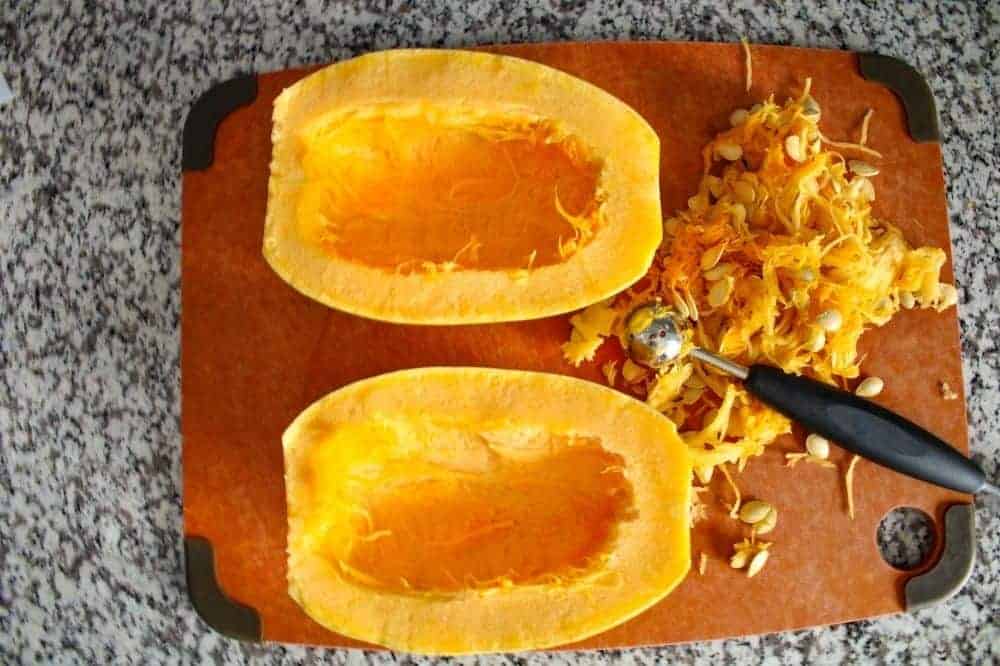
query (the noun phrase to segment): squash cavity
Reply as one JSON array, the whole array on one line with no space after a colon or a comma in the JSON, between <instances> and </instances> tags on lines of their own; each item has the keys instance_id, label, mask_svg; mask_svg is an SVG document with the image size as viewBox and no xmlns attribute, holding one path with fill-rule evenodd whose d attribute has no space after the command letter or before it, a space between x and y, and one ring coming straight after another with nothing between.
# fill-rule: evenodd
<instances>
[{"instance_id":1,"label":"squash cavity","mask_svg":"<svg viewBox=\"0 0 1000 666\"><path fill-rule=\"evenodd\" d=\"M352 109L310 124L299 136L304 180L297 219L305 238L343 259L394 272L527 269L561 263L590 240L599 227L602 195L599 191L601 166L582 142L551 120L515 113L487 113L429 105L397 104Z\"/></svg>"},{"instance_id":2,"label":"squash cavity","mask_svg":"<svg viewBox=\"0 0 1000 666\"><path fill-rule=\"evenodd\" d=\"M302 478L307 479L310 511L303 515L309 534L320 535L316 547L351 580L387 591L442 594L515 585L567 582L595 574L610 550L619 522L635 518L631 484L626 480L623 458L602 448L598 437L554 433L536 425L449 422L415 416L342 427L303 459Z\"/></svg>"}]
</instances>

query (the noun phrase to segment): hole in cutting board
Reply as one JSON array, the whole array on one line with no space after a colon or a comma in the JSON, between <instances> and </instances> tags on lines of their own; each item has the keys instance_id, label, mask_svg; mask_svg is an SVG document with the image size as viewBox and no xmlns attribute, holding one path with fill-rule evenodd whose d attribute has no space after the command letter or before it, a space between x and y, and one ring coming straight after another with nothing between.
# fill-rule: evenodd
<instances>
[{"instance_id":1,"label":"hole in cutting board","mask_svg":"<svg viewBox=\"0 0 1000 666\"><path fill-rule=\"evenodd\" d=\"M922 511L912 507L898 507L885 515L880 522L877 532L877 540L881 556L889 565L897 569L906 571L915 569L925 562L932 552L935 544L935 532L932 518Z\"/></svg>"}]
</instances>

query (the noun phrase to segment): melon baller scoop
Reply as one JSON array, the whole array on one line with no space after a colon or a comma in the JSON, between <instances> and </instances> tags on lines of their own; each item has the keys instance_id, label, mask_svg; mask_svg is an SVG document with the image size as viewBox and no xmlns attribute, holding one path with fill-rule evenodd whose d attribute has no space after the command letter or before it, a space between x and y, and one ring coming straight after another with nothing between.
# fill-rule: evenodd
<instances>
[{"instance_id":1,"label":"melon baller scoop","mask_svg":"<svg viewBox=\"0 0 1000 666\"><path fill-rule=\"evenodd\" d=\"M748 391L778 411L845 449L903 474L947 488L967 493L985 493L1000 496L1000 488L989 481L977 465L930 432L873 402L815 380L786 373L774 367L757 364L746 367L696 346L688 353L694 358L742 381ZM673 310L659 303L650 303L635 308L626 319L625 330L629 354L634 361L655 369L662 367L679 357L683 344L684 320Z\"/></svg>"}]
</instances>

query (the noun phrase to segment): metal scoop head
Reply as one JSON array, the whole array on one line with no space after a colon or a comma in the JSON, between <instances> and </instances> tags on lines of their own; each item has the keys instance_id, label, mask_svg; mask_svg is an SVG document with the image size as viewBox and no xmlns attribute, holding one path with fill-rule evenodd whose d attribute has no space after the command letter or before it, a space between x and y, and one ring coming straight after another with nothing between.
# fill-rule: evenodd
<instances>
[{"instance_id":1,"label":"metal scoop head","mask_svg":"<svg viewBox=\"0 0 1000 666\"><path fill-rule=\"evenodd\" d=\"M653 368L663 367L678 357L681 352L683 344L682 326L675 311L656 301L635 308L628 316L625 323L626 338L630 357L635 361Z\"/></svg>"},{"instance_id":2,"label":"metal scoop head","mask_svg":"<svg viewBox=\"0 0 1000 666\"><path fill-rule=\"evenodd\" d=\"M635 308L626 319L625 328L629 354L634 361L655 369L662 368L678 358L683 348L686 322L677 312L659 302L652 302ZM690 356L744 381L748 376L748 368L718 355L698 347L690 347Z\"/></svg>"}]
</instances>

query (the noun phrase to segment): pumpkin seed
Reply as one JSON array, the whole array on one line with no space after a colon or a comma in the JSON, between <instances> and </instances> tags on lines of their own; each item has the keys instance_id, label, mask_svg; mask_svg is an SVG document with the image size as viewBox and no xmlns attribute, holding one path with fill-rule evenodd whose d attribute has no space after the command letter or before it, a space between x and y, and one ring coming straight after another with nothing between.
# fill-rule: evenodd
<instances>
[{"instance_id":1,"label":"pumpkin seed","mask_svg":"<svg viewBox=\"0 0 1000 666\"><path fill-rule=\"evenodd\" d=\"M939 383L939 388L942 398L949 401L954 400L958 398L958 394L952 389L950 385L947 381L941 380Z\"/></svg>"},{"instance_id":2,"label":"pumpkin seed","mask_svg":"<svg viewBox=\"0 0 1000 666\"><path fill-rule=\"evenodd\" d=\"M632 384L646 377L646 369L635 363L630 359L626 359L623 364L622 369L622 377L626 382Z\"/></svg>"},{"instance_id":3,"label":"pumpkin seed","mask_svg":"<svg viewBox=\"0 0 1000 666\"><path fill-rule=\"evenodd\" d=\"M866 192L865 187L866 183L870 184L867 178L861 177L854 177L849 183L847 189L847 193L849 197L854 198L856 197L861 198L866 198Z\"/></svg>"},{"instance_id":4,"label":"pumpkin seed","mask_svg":"<svg viewBox=\"0 0 1000 666\"><path fill-rule=\"evenodd\" d=\"M703 271L711 269L717 265L728 244L724 242L714 246L703 253L700 262L700 266Z\"/></svg>"},{"instance_id":5,"label":"pumpkin seed","mask_svg":"<svg viewBox=\"0 0 1000 666\"><path fill-rule=\"evenodd\" d=\"M848 160L848 168L854 173L860 176L867 177L872 177L877 175L880 173L878 169L872 165L862 160Z\"/></svg>"},{"instance_id":6,"label":"pumpkin seed","mask_svg":"<svg viewBox=\"0 0 1000 666\"><path fill-rule=\"evenodd\" d=\"M795 162L802 162L805 157L803 153L801 141L798 135L790 135L786 137L784 145L786 154Z\"/></svg>"},{"instance_id":7,"label":"pumpkin seed","mask_svg":"<svg viewBox=\"0 0 1000 666\"><path fill-rule=\"evenodd\" d=\"M814 327L805 348L811 352L816 353L820 351L825 347L826 341L826 335L824 330L818 327Z\"/></svg>"},{"instance_id":8,"label":"pumpkin seed","mask_svg":"<svg viewBox=\"0 0 1000 666\"><path fill-rule=\"evenodd\" d=\"M740 226L745 222L747 215L747 211L744 205L740 203L734 203L729 210L734 226Z\"/></svg>"},{"instance_id":9,"label":"pumpkin seed","mask_svg":"<svg viewBox=\"0 0 1000 666\"><path fill-rule=\"evenodd\" d=\"M739 511L739 517L741 521L750 524L754 524L761 521L773 510L773 506L765 501L758 500L754 500L744 504Z\"/></svg>"},{"instance_id":10,"label":"pumpkin seed","mask_svg":"<svg viewBox=\"0 0 1000 666\"><path fill-rule=\"evenodd\" d=\"M865 200L871 202L875 200L875 191L872 182L866 178L862 180L861 190L861 194Z\"/></svg>"},{"instance_id":11,"label":"pumpkin seed","mask_svg":"<svg viewBox=\"0 0 1000 666\"><path fill-rule=\"evenodd\" d=\"M829 442L824 436L812 433L807 436L805 444L807 452L816 458L825 459L829 458L830 448Z\"/></svg>"},{"instance_id":12,"label":"pumpkin seed","mask_svg":"<svg viewBox=\"0 0 1000 666\"><path fill-rule=\"evenodd\" d=\"M773 507L762 520L754 524L754 531L755 535L761 535L769 533L775 528L777 519L777 510Z\"/></svg>"},{"instance_id":13,"label":"pumpkin seed","mask_svg":"<svg viewBox=\"0 0 1000 666\"><path fill-rule=\"evenodd\" d=\"M710 307L715 308L725 304L729 299L732 293L735 281L732 276L728 276L718 281L714 282L709 291L707 299Z\"/></svg>"},{"instance_id":14,"label":"pumpkin seed","mask_svg":"<svg viewBox=\"0 0 1000 666\"><path fill-rule=\"evenodd\" d=\"M841 313L835 309L829 309L819 314L815 322L824 330L828 332L834 332L840 329L843 323Z\"/></svg>"},{"instance_id":15,"label":"pumpkin seed","mask_svg":"<svg viewBox=\"0 0 1000 666\"><path fill-rule=\"evenodd\" d=\"M724 262L718 264L714 267L704 272L704 277L706 280L713 281L719 280L730 274L735 270L736 266L734 263Z\"/></svg>"},{"instance_id":16,"label":"pumpkin seed","mask_svg":"<svg viewBox=\"0 0 1000 666\"><path fill-rule=\"evenodd\" d=\"M745 550L740 550L733 554L730 559L730 566L735 569L741 569L746 566L749 558L749 551Z\"/></svg>"},{"instance_id":17,"label":"pumpkin seed","mask_svg":"<svg viewBox=\"0 0 1000 666\"><path fill-rule=\"evenodd\" d=\"M956 305L958 296L957 290L953 285L946 283L940 283L939 288L938 309L942 309Z\"/></svg>"},{"instance_id":18,"label":"pumpkin seed","mask_svg":"<svg viewBox=\"0 0 1000 666\"><path fill-rule=\"evenodd\" d=\"M760 572L766 563L769 557L769 550L762 550L757 552L751 560L747 569L747 577L750 578Z\"/></svg>"},{"instance_id":19,"label":"pumpkin seed","mask_svg":"<svg viewBox=\"0 0 1000 666\"><path fill-rule=\"evenodd\" d=\"M733 193L737 200L746 206L754 203L756 196L756 192L752 184L744 180L738 180L732 184Z\"/></svg>"},{"instance_id":20,"label":"pumpkin seed","mask_svg":"<svg viewBox=\"0 0 1000 666\"><path fill-rule=\"evenodd\" d=\"M744 123L749 116L749 112L744 109L736 109L730 114L729 119L731 126L735 127L740 125Z\"/></svg>"},{"instance_id":21,"label":"pumpkin seed","mask_svg":"<svg viewBox=\"0 0 1000 666\"><path fill-rule=\"evenodd\" d=\"M855 394L860 397L873 397L879 395L882 391L884 387L884 381L879 377L873 376L865 379L856 387Z\"/></svg>"},{"instance_id":22,"label":"pumpkin seed","mask_svg":"<svg viewBox=\"0 0 1000 666\"><path fill-rule=\"evenodd\" d=\"M700 212L706 210L709 205L706 197L701 195L694 195L688 199L688 207L695 212Z\"/></svg>"},{"instance_id":23,"label":"pumpkin seed","mask_svg":"<svg viewBox=\"0 0 1000 666\"><path fill-rule=\"evenodd\" d=\"M912 309L916 304L916 300L912 292L901 292L899 296L900 305L906 309Z\"/></svg>"},{"instance_id":24,"label":"pumpkin seed","mask_svg":"<svg viewBox=\"0 0 1000 666\"><path fill-rule=\"evenodd\" d=\"M804 282L812 282L816 277L815 272L810 267L804 267L798 271L798 278Z\"/></svg>"},{"instance_id":25,"label":"pumpkin seed","mask_svg":"<svg viewBox=\"0 0 1000 666\"><path fill-rule=\"evenodd\" d=\"M716 146L716 152L719 156L728 161L734 161L738 160L742 157L743 153L741 146L733 143L722 143Z\"/></svg>"}]
</instances>

